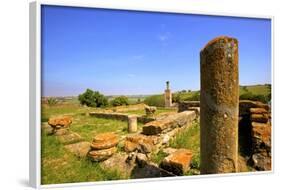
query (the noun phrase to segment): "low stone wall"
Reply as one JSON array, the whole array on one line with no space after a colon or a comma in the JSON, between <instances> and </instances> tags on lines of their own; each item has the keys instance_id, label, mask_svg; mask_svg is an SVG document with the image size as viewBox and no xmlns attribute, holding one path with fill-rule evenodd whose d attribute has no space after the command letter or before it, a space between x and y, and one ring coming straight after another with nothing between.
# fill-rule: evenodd
<instances>
[{"instance_id":1,"label":"low stone wall","mask_svg":"<svg viewBox=\"0 0 281 190\"><path fill-rule=\"evenodd\" d=\"M100 118L111 119L121 120L124 121L128 121L128 118L131 117L135 117L137 118L137 122L143 123L143 124L156 120L156 118L144 116L141 116L129 114L120 113L110 112L109 113L105 112L90 112L89 115L92 116Z\"/></svg>"},{"instance_id":2,"label":"low stone wall","mask_svg":"<svg viewBox=\"0 0 281 190\"><path fill-rule=\"evenodd\" d=\"M117 106L111 109L115 112L122 112L133 111L140 110L144 110L144 109L146 105L143 103L139 104L124 106Z\"/></svg>"},{"instance_id":3,"label":"low stone wall","mask_svg":"<svg viewBox=\"0 0 281 190\"><path fill-rule=\"evenodd\" d=\"M196 112L194 111L185 111L183 112L171 115L168 116L160 120L156 120L148 123L143 126L143 134L148 135L156 135L161 133L165 133L172 130L173 129L179 127L183 127L183 126L191 124L192 122L196 117Z\"/></svg>"},{"instance_id":4,"label":"low stone wall","mask_svg":"<svg viewBox=\"0 0 281 190\"><path fill-rule=\"evenodd\" d=\"M271 113L269 105L254 101L242 100L239 104L239 115L240 119L239 126L239 135L240 147L248 153L251 159L250 158L249 162L255 169L264 171L265 170L271 170L271 120L270 122L271 117Z\"/></svg>"},{"instance_id":5,"label":"low stone wall","mask_svg":"<svg viewBox=\"0 0 281 190\"><path fill-rule=\"evenodd\" d=\"M129 120L128 119L128 114L117 113L111 112L113 113L109 113L95 112L90 112L89 115L92 116L99 118L112 119L120 120L125 121Z\"/></svg>"},{"instance_id":6,"label":"low stone wall","mask_svg":"<svg viewBox=\"0 0 281 190\"><path fill-rule=\"evenodd\" d=\"M180 102L178 105L178 112L182 112L188 110L190 109L188 108L195 107L200 107L200 101L182 101L184 102Z\"/></svg>"}]
</instances>

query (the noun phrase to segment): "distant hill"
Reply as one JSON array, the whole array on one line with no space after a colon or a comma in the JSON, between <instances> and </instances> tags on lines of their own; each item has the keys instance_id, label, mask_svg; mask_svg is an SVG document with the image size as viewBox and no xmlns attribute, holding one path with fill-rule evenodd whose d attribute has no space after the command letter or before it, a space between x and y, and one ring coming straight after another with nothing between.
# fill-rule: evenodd
<instances>
[{"instance_id":1,"label":"distant hill","mask_svg":"<svg viewBox=\"0 0 281 190\"><path fill-rule=\"evenodd\" d=\"M271 85L269 84L265 84L261 85L246 85L240 86L240 90L239 91L240 95L240 99L246 99L264 102L265 103L269 102L271 99ZM200 100L200 91L182 90L173 93L173 102L188 101L196 101ZM156 105L154 106L164 105L164 98L163 94L159 94L157 95L150 96L146 98L145 98L144 102L150 105Z\"/></svg>"}]
</instances>

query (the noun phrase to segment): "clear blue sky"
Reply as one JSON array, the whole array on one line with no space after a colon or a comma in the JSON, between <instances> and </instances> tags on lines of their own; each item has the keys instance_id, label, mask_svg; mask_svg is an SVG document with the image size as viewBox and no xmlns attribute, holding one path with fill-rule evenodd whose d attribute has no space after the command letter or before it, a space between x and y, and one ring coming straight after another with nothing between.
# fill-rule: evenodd
<instances>
[{"instance_id":1,"label":"clear blue sky","mask_svg":"<svg viewBox=\"0 0 281 190\"><path fill-rule=\"evenodd\" d=\"M237 38L239 42L239 77L241 85L271 83L271 21L267 19L254 19L181 14L175 14L96 9L50 6L43 6L42 11L42 64L43 96L62 96L77 95L89 88L97 90L106 95L133 94L147 94L162 93L165 87L165 81L169 80L172 91L185 89L200 90L200 65L199 52L209 40L221 35L225 35Z\"/></svg>"}]
</instances>

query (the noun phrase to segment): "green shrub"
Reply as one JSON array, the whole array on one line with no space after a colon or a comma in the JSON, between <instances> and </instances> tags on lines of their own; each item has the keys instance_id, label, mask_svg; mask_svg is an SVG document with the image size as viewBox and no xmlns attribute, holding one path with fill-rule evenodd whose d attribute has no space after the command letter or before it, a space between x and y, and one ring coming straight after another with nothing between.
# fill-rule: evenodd
<instances>
[{"instance_id":1,"label":"green shrub","mask_svg":"<svg viewBox=\"0 0 281 190\"><path fill-rule=\"evenodd\" d=\"M183 99L181 94L183 93L180 92L178 93L174 93L172 96L172 102L174 102L178 103L182 101Z\"/></svg>"},{"instance_id":2,"label":"green shrub","mask_svg":"<svg viewBox=\"0 0 281 190\"><path fill-rule=\"evenodd\" d=\"M48 122L49 118L46 116L42 115L41 118L41 122Z\"/></svg>"},{"instance_id":3,"label":"green shrub","mask_svg":"<svg viewBox=\"0 0 281 190\"><path fill-rule=\"evenodd\" d=\"M241 100L246 100L259 101L264 103L268 103L269 102L271 97L267 95L268 96L264 95L260 95L259 93L259 95L251 93L252 92L246 92L248 93L241 94L239 98Z\"/></svg>"},{"instance_id":4,"label":"green shrub","mask_svg":"<svg viewBox=\"0 0 281 190\"><path fill-rule=\"evenodd\" d=\"M195 92L190 96L183 99L183 100L188 101L200 101L200 92L198 91L196 92Z\"/></svg>"},{"instance_id":5,"label":"green shrub","mask_svg":"<svg viewBox=\"0 0 281 190\"><path fill-rule=\"evenodd\" d=\"M48 98L47 100L47 104L50 106L56 105L58 102L56 99L51 97L52 98Z\"/></svg>"},{"instance_id":6,"label":"green shrub","mask_svg":"<svg viewBox=\"0 0 281 190\"><path fill-rule=\"evenodd\" d=\"M129 101L127 97L125 96L120 96L115 98L111 101L112 106L113 105L114 106L129 105Z\"/></svg>"},{"instance_id":7,"label":"green shrub","mask_svg":"<svg viewBox=\"0 0 281 190\"><path fill-rule=\"evenodd\" d=\"M165 105L164 95L155 95L147 97L144 101L144 103L150 106L164 107Z\"/></svg>"},{"instance_id":8,"label":"green shrub","mask_svg":"<svg viewBox=\"0 0 281 190\"><path fill-rule=\"evenodd\" d=\"M94 91L90 89L87 89L84 93L79 95L78 97L79 103L83 105L87 105L89 107L103 107L108 105L108 101L106 97L102 94L97 91Z\"/></svg>"}]
</instances>

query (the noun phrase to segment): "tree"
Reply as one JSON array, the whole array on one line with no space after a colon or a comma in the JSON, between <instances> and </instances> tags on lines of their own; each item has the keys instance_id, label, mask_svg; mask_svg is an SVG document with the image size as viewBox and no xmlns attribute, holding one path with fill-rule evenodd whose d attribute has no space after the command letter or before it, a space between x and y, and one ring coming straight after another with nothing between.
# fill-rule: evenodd
<instances>
[{"instance_id":1,"label":"tree","mask_svg":"<svg viewBox=\"0 0 281 190\"><path fill-rule=\"evenodd\" d=\"M252 92L246 92L248 93L241 94L239 98L241 100L246 100L259 101L264 103L268 103L268 101L270 101L269 97L264 95L260 95L259 93L259 95L251 93Z\"/></svg>"},{"instance_id":2,"label":"tree","mask_svg":"<svg viewBox=\"0 0 281 190\"><path fill-rule=\"evenodd\" d=\"M164 95L160 94L162 95L155 95L149 96L145 98L144 103L150 106L164 107L165 105Z\"/></svg>"},{"instance_id":3,"label":"tree","mask_svg":"<svg viewBox=\"0 0 281 190\"><path fill-rule=\"evenodd\" d=\"M242 88L245 93L248 92L249 92L247 86L242 86Z\"/></svg>"},{"instance_id":4,"label":"tree","mask_svg":"<svg viewBox=\"0 0 281 190\"><path fill-rule=\"evenodd\" d=\"M125 96L120 96L118 97L117 97L111 101L111 104L114 106L129 105L129 101L127 97Z\"/></svg>"},{"instance_id":5,"label":"tree","mask_svg":"<svg viewBox=\"0 0 281 190\"><path fill-rule=\"evenodd\" d=\"M86 89L86 91L78 96L78 100L80 101L80 104L85 105L89 107L103 107L108 105L108 101L106 97L102 94L97 91L94 91L90 89Z\"/></svg>"}]
</instances>

